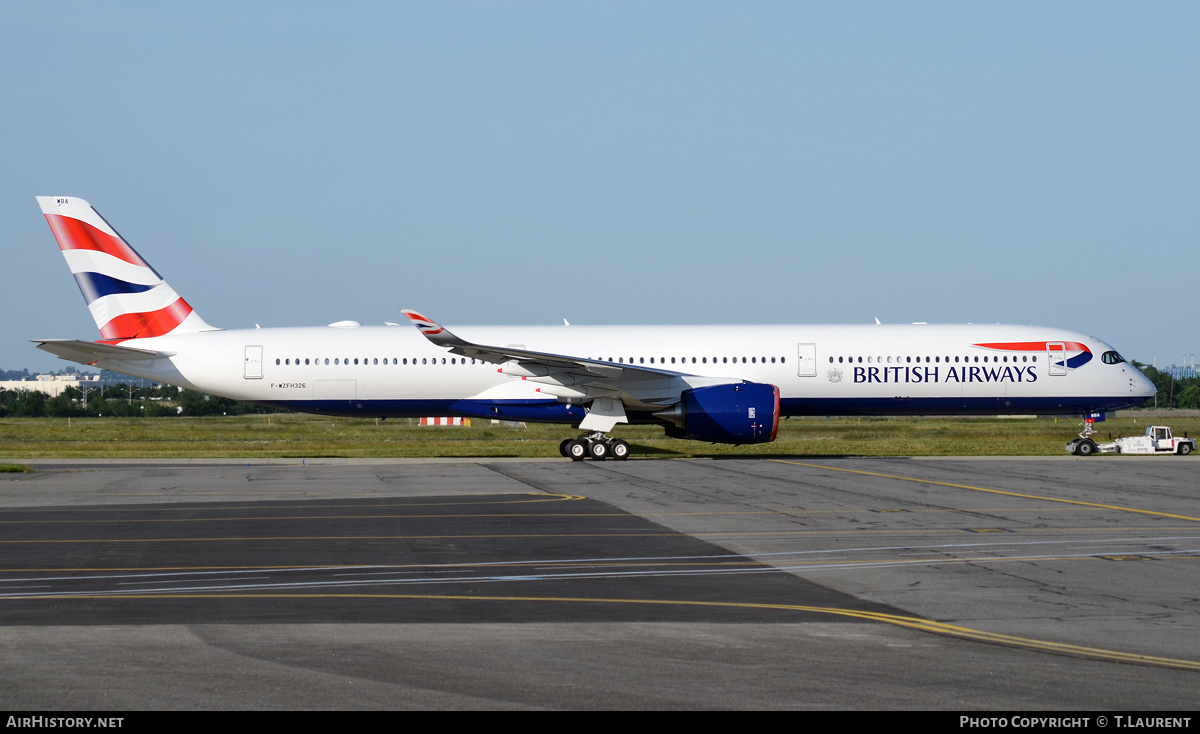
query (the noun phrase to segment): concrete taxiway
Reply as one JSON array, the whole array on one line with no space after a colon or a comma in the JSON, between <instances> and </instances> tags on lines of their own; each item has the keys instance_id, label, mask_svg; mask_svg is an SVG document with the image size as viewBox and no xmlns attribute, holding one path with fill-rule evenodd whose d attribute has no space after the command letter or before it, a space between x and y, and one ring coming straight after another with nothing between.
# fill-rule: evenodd
<instances>
[{"instance_id":1,"label":"concrete taxiway","mask_svg":"<svg viewBox=\"0 0 1200 734\"><path fill-rule=\"evenodd\" d=\"M196 462L33 462L37 475L0 475L0 699L14 709L271 708L878 708L1131 710L1192 707L1200 680L1200 459L1063 456L1050 459L790 459L594 462L503 460Z\"/></svg>"}]
</instances>

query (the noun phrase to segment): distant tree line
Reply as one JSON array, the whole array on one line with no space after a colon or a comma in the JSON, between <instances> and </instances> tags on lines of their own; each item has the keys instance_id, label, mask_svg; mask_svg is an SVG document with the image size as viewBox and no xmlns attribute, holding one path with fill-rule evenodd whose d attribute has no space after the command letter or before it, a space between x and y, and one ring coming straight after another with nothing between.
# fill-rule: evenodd
<instances>
[{"instance_id":1,"label":"distant tree line","mask_svg":"<svg viewBox=\"0 0 1200 734\"><path fill-rule=\"evenodd\" d=\"M82 389L67 387L59 396L52 398L42 392L34 390L0 390L0 417L134 417L236 415L255 413L276 413L275 409L170 386L142 387L124 383L113 386L88 387L86 398Z\"/></svg>"},{"instance_id":2,"label":"distant tree line","mask_svg":"<svg viewBox=\"0 0 1200 734\"><path fill-rule=\"evenodd\" d=\"M1141 408L1152 408L1156 405L1160 408L1200 408L1200 377L1176 379L1169 373L1134 361L1134 366L1138 367L1155 385L1157 389L1157 396L1143 404Z\"/></svg>"}]
</instances>

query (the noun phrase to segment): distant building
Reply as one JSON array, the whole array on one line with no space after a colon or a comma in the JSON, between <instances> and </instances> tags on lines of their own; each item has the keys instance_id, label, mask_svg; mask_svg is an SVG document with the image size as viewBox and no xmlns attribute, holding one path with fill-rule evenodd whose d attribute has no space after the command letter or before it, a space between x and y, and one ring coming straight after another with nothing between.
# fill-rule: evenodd
<instances>
[{"instance_id":1,"label":"distant building","mask_svg":"<svg viewBox=\"0 0 1200 734\"><path fill-rule=\"evenodd\" d=\"M29 380L12 380L0 381L0 390L19 391L40 391L52 398L58 396L69 387L73 387L77 389L90 388L98 388L100 384L100 375L67 374L61 375L47 375L43 374Z\"/></svg>"},{"instance_id":2,"label":"distant building","mask_svg":"<svg viewBox=\"0 0 1200 734\"><path fill-rule=\"evenodd\" d=\"M1152 367L1159 373L1163 375L1169 375L1177 380L1181 380L1200 377L1200 369L1194 365L1188 366L1177 366L1173 365L1169 367ZM1142 365L1143 370L1151 366Z\"/></svg>"},{"instance_id":3,"label":"distant building","mask_svg":"<svg viewBox=\"0 0 1200 734\"><path fill-rule=\"evenodd\" d=\"M1200 376L1200 371L1194 366L1177 367L1173 366L1172 367L1159 369L1160 373L1170 374L1174 379L1179 380L1194 378Z\"/></svg>"}]
</instances>

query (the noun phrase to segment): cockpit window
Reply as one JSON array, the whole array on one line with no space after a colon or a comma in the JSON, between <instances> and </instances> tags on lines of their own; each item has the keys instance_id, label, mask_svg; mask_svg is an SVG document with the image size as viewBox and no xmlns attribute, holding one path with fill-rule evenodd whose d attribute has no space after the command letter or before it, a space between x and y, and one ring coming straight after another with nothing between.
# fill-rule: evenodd
<instances>
[{"instance_id":1,"label":"cockpit window","mask_svg":"<svg viewBox=\"0 0 1200 734\"><path fill-rule=\"evenodd\" d=\"M1103 353L1101 359L1106 364L1118 364L1126 361L1120 354L1114 351L1108 351Z\"/></svg>"}]
</instances>

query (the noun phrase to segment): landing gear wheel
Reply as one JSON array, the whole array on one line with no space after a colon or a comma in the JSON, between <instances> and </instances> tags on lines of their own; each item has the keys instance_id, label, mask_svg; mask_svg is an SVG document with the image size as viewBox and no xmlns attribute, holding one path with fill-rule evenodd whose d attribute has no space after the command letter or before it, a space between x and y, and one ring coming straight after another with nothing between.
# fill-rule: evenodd
<instances>
[{"instance_id":1,"label":"landing gear wheel","mask_svg":"<svg viewBox=\"0 0 1200 734\"><path fill-rule=\"evenodd\" d=\"M581 461L588 455L588 448L585 443L571 438L565 445L566 455L574 461Z\"/></svg>"},{"instance_id":2,"label":"landing gear wheel","mask_svg":"<svg viewBox=\"0 0 1200 734\"><path fill-rule=\"evenodd\" d=\"M1093 455L1096 451L1096 444L1089 439L1084 439L1079 442L1076 447L1075 452L1078 456L1085 457Z\"/></svg>"},{"instance_id":3,"label":"landing gear wheel","mask_svg":"<svg viewBox=\"0 0 1200 734\"><path fill-rule=\"evenodd\" d=\"M568 438L561 441L559 448L561 456L565 457L569 457L568 448L568 444L575 439Z\"/></svg>"},{"instance_id":4,"label":"landing gear wheel","mask_svg":"<svg viewBox=\"0 0 1200 734\"><path fill-rule=\"evenodd\" d=\"M609 444L601 440L597 440L591 442L588 448L588 453L593 460L597 461L601 461L609 457L610 449Z\"/></svg>"},{"instance_id":5,"label":"landing gear wheel","mask_svg":"<svg viewBox=\"0 0 1200 734\"><path fill-rule=\"evenodd\" d=\"M610 448L611 455L614 460L624 461L628 458L630 451L630 447L628 443L623 440L617 439L612 442Z\"/></svg>"}]
</instances>

